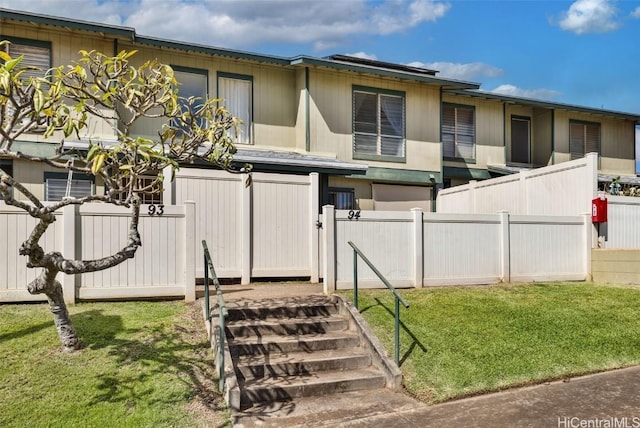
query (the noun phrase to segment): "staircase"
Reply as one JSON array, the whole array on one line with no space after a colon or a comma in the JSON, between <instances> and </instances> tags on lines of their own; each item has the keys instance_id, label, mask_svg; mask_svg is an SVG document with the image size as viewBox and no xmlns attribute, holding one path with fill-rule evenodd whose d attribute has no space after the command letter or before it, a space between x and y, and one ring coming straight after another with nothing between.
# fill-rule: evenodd
<instances>
[{"instance_id":1,"label":"staircase","mask_svg":"<svg viewBox=\"0 0 640 428\"><path fill-rule=\"evenodd\" d=\"M231 383L237 385L240 394L239 409L247 409L253 406L263 406L268 403L289 401L296 398L382 388L399 385L399 371L386 355L357 312L338 296L327 296L316 295L301 297L286 297L274 299L228 301L226 337L236 379Z\"/></svg>"}]
</instances>

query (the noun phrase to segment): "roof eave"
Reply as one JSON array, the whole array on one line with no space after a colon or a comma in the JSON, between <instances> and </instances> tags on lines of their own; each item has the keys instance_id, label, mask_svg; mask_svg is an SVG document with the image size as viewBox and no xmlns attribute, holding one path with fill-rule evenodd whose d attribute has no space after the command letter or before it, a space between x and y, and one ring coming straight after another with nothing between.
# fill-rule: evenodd
<instances>
[{"instance_id":1,"label":"roof eave","mask_svg":"<svg viewBox=\"0 0 640 428\"><path fill-rule=\"evenodd\" d=\"M489 92L476 90L454 89L446 89L446 92L458 95L480 98L491 99L508 103L519 104L545 108L562 110L575 111L592 114L611 116L634 121L640 124L640 114L631 113L611 110L599 109L590 107L561 103L530 98L520 97Z\"/></svg>"},{"instance_id":2,"label":"roof eave","mask_svg":"<svg viewBox=\"0 0 640 428\"><path fill-rule=\"evenodd\" d=\"M448 89L479 89L480 85L479 83L442 78L433 76L374 67L337 61L306 56L298 56L290 60L291 65L309 65L332 68L339 70L343 70L357 72L401 79L417 81L441 86Z\"/></svg>"}]
</instances>

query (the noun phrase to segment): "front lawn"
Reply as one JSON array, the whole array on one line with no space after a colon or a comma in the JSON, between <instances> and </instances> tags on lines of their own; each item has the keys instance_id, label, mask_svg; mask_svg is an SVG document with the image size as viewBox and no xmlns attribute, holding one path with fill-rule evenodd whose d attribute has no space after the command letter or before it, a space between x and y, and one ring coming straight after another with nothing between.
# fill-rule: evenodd
<instances>
[{"instance_id":1,"label":"front lawn","mask_svg":"<svg viewBox=\"0 0 640 428\"><path fill-rule=\"evenodd\" d=\"M199 305L187 305L181 302L127 302L123 303L82 303L70 308L71 317L85 348L73 354L63 353L47 304L13 305L0 305L0 427L166 427L221 426L229 421L215 384L211 353L208 346Z\"/></svg>"},{"instance_id":2,"label":"front lawn","mask_svg":"<svg viewBox=\"0 0 640 428\"><path fill-rule=\"evenodd\" d=\"M401 340L400 355L405 389L428 404L509 387L621 367L640 363L640 288L579 283L538 283L520 285L499 285L483 287L438 288L419 290L399 290L404 299L412 306L408 309L401 308ZM363 315L388 350L389 355L393 356L393 298L389 290L360 290L360 308Z\"/></svg>"}]
</instances>

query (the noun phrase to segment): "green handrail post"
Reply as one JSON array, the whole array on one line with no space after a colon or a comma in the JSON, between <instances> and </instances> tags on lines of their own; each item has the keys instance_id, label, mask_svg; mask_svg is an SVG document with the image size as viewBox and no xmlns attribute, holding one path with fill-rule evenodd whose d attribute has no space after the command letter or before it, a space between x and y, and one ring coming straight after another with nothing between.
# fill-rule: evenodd
<instances>
[{"instance_id":1,"label":"green handrail post","mask_svg":"<svg viewBox=\"0 0 640 428\"><path fill-rule=\"evenodd\" d=\"M394 333L395 345L395 350L394 355L396 364L400 365L399 364L399 337L400 315L400 308L399 301L398 297L395 297L395 329Z\"/></svg>"},{"instance_id":2,"label":"green handrail post","mask_svg":"<svg viewBox=\"0 0 640 428\"><path fill-rule=\"evenodd\" d=\"M394 295L395 299L395 311L394 315L395 321L394 339L395 343L394 350L395 361L399 366L399 340L400 318L400 302L407 308L409 308L409 304L399 295L397 291L383 275L352 241L348 241L348 244L354 249L354 305L358 310L357 271L357 257L360 256L363 260Z\"/></svg>"},{"instance_id":3,"label":"green handrail post","mask_svg":"<svg viewBox=\"0 0 640 428\"><path fill-rule=\"evenodd\" d=\"M205 299L205 312L206 320L209 321L211 320L210 307L210 299L209 282L208 269L207 256L205 253L204 260L204 277ZM207 245L206 244L203 240L203 245ZM212 334L210 330L210 335Z\"/></svg>"},{"instance_id":4,"label":"green handrail post","mask_svg":"<svg viewBox=\"0 0 640 428\"><path fill-rule=\"evenodd\" d=\"M354 257L354 293L353 291L354 304L355 308L359 310L358 297L358 270L357 263L358 255L356 250L354 248L354 253L353 251Z\"/></svg>"},{"instance_id":5,"label":"green handrail post","mask_svg":"<svg viewBox=\"0 0 640 428\"><path fill-rule=\"evenodd\" d=\"M226 384L225 373L225 333L226 335L225 320L228 312L224 300L223 295L219 281L214 269L211 257L205 240L202 240L204 255L205 299L205 312L210 328L210 334L213 335L213 326L211 323L210 296L209 285L209 272L216 289L216 294L218 298L219 316L219 333L217 354L217 360L219 363L219 388L224 394L225 382Z\"/></svg>"}]
</instances>

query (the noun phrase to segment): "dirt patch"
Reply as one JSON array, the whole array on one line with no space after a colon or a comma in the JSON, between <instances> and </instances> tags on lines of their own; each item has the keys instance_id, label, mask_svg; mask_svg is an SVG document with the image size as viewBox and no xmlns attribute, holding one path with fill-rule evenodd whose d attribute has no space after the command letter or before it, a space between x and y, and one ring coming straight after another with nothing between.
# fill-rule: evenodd
<instances>
[{"instance_id":1,"label":"dirt patch","mask_svg":"<svg viewBox=\"0 0 640 428\"><path fill-rule=\"evenodd\" d=\"M188 345L188 351L190 355L185 357L189 362L189 376L194 387L193 398L186 407L188 413L194 417L195 428L231 427L230 413L222 396L218 390L218 381L211 351L208 342L202 314L202 309L199 302L187 304L187 309L175 327L183 342Z\"/></svg>"}]
</instances>

